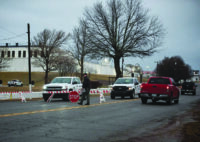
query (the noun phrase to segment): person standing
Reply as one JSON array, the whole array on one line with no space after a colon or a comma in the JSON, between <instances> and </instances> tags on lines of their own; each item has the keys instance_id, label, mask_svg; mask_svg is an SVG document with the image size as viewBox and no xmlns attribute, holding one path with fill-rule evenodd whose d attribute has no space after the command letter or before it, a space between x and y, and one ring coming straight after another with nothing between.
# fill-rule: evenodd
<instances>
[{"instance_id":1,"label":"person standing","mask_svg":"<svg viewBox=\"0 0 200 142\"><path fill-rule=\"evenodd\" d=\"M81 101L77 104L83 105L83 100L84 102L85 97L87 97L87 103L84 105L90 105L90 95L89 97L90 89L90 80L87 75L87 73L84 73L84 79L82 89L83 87L84 91L82 94Z\"/></svg>"}]
</instances>

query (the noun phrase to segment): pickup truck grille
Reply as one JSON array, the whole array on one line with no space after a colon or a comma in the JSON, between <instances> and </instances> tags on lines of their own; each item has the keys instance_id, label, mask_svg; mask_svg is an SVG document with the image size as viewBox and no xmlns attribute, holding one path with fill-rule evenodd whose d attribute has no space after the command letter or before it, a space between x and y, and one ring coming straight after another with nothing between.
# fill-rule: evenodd
<instances>
[{"instance_id":1,"label":"pickup truck grille","mask_svg":"<svg viewBox=\"0 0 200 142\"><path fill-rule=\"evenodd\" d=\"M58 86L54 86L56 87L47 87L46 91L62 91L62 87Z\"/></svg>"},{"instance_id":2,"label":"pickup truck grille","mask_svg":"<svg viewBox=\"0 0 200 142\"><path fill-rule=\"evenodd\" d=\"M128 87L124 86L117 86L113 87L113 90L116 91L124 91L128 90Z\"/></svg>"}]
</instances>

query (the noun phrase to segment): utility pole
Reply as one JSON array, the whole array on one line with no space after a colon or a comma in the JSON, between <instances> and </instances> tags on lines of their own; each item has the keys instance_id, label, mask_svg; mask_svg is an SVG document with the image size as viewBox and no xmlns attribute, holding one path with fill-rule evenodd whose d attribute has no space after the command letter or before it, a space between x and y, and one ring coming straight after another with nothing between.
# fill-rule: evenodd
<instances>
[{"instance_id":1,"label":"utility pole","mask_svg":"<svg viewBox=\"0 0 200 142\"><path fill-rule=\"evenodd\" d=\"M28 33L28 62L29 76L29 91L32 92L32 88L31 77L31 63L30 50L30 25L28 22L27 26L28 30L27 35Z\"/></svg>"}]
</instances>

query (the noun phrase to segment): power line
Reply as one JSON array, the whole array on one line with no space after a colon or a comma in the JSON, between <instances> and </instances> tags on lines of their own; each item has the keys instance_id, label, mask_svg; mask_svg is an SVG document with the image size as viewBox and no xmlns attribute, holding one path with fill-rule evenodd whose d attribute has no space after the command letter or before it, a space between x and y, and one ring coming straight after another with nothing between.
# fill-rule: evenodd
<instances>
[{"instance_id":1,"label":"power line","mask_svg":"<svg viewBox=\"0 0 200 142\"><path fill-rule=\"evenodd\" d=\"M1 26L0 25L0 29L1 29L11 34L17 35L17 34Z\"/></svg>"},{"instance_id":2,"label":"power line","mask_svg":"<svg viewBox=\"0 0 200 142\"><path fill-rule=\"evenodd\" d=\"M25 33L21 33L21 34L10 37L1 39L0 40L9 40L17 38L21 38L23 36L27 34Z\"/></svg>"},{"instance_id":3,"label":"power line","mask_svg":"<svg viewBox=\"0 0 200 142\"><path fill-rule=\"evenodd\" d=\"M24 40L25 39L21 37L27 34L25 33L17 34L14 32L9 30L4 27L0 26L0 29L10 34L14 35L14 36L6 38L1 38L0 40L9 40L17 38L20 38ZM2 36L1 35L1 37L2 37Z\"/></svg>"}]
</instances>

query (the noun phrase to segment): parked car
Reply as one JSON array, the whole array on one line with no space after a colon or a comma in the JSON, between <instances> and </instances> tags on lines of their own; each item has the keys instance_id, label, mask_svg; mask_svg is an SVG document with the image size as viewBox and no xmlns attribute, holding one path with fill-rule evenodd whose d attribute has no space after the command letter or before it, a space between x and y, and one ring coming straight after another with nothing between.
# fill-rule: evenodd
<instances>
[{"instance_id":1,"label":"parked car","mask_svg":"<svg viewBox=\"0 0 200 142\"><path fill-rule=\"evenodd\" d=\"M173 79L169 77L150 77L147 83L143 83L141 86L141 90L140 94L142 103L145 104L146 104L148 99L151 99L153 103L155 103L160 100L164 100L165 101L169 104L171 104L173 100L175 104L179 103L179 89Z\"/></svg>"},{"instance_id":2,"label":"parked car","mask_svg":"<svg viewBox=\"0 0 200 142\"><path fill-rule=\"evenodd\" d=\"M82 88L82 84L79 77L57 77L55 78L51 81L52 82L43 86L43 97L44 101L47 101L51 95L51 92L54 92L54 94L53 98L61 98L65 101L69 100L69 91L73 91L80 90Z\"/></svg>"},{"instance_id":3,"label":"parked car","mask_svg":"<svg viewBox=\"0 0 200 142\"><path fill-rule=\"evenodd\" d=\"M112 86L111 94L109 95L111 95L111 99L115 99L116 96L121 96L121 98L124 98L126 96L130 96L131 99L133 99L137 93L138 94L140 91L140 85L137 79L138 78L130 77L125 77L123 78L118 78Z\"/></svg>"},{"instance_id":4,"label":"parked car","mask_svg":"<svg viewBox=\"0 0 200 142\"><path fill-rule=\"evenodd\" d=\"M7 85L9 86L7 87L14 86L23 86L23 82L19 80L10 80L12 81L8 81Z\"/></svg>"},{"instance_id":5,"label":"parked car","mask_svg":"<svg viewBox=\"0 0 200 142\"><path fill-rule=\"evenodd\" d=\"M196 86L194 82L184 82L182 85L181 90L181 94L189 93L193 93L191 94L196 95L196 90L197 84Z\"/></svg>"}]
</instances>

